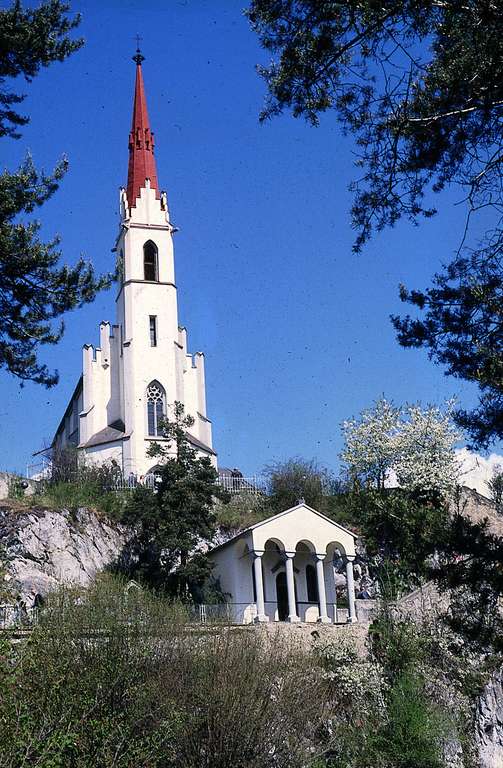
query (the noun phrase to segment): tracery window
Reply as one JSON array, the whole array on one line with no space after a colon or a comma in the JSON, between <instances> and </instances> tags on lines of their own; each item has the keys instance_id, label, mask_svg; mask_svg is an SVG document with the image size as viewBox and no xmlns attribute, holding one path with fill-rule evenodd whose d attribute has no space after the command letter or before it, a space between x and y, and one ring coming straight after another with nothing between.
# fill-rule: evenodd
<instances>
[{"instance_id":1,"label":"tracery window","mask_svg":"<svg viewBox=\"0 0 503 768\"><path fill-rule=\"evenodd\" d=\"M152 381L147 388L147 410L148 436L157 436L162 434L161 427L161 422L165 415L165 391L161 384L157 381Z\"/></svg>"},{"instance_id":2,"label":"tracery window","mask_svg":"<svg viewBox=\"0 0 503 768\"><path fill-rule=\"evenodd\" d=\"M158 281L158 250L155 244L150 240L143 245L144 261L144 279L147 281Z\"/></svg>"}]
</instances>

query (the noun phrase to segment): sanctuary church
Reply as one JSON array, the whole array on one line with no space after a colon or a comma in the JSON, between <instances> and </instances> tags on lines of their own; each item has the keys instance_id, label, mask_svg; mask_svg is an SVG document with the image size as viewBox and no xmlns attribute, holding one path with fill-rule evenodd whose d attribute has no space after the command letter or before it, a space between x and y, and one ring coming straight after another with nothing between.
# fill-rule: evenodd
<instances>
[{"instance_id":1,"label":"sanctuary church","mask_svg":"<svg viewBox=\"0 0 503 768\"><path fill-rule=\"evenodd\" d=\"M142 71L143 57L138 49L135 57L136 75L132 124L129 140L129 160L127 186L120 189L120 228L115 247L118 274L115 322L103 321L99 327L100 341L98 348L87 343L83 348L83 364L82 373L52 442L53 454L72 445L90 461L99 464L115 461L125 475L147 476L156 462L146 454L152 441L161 441L160 422L177 400L195 420L188 438L199 453L210 457L216 467L216 455L213 450L211 424L206 413L204 355L188 353L186 329L178 324L177 297L174 269L173 235L176 230L170 220L166 193L159 187L154 150L154 135L150 127Z\"/></svg>"}]
</instances>

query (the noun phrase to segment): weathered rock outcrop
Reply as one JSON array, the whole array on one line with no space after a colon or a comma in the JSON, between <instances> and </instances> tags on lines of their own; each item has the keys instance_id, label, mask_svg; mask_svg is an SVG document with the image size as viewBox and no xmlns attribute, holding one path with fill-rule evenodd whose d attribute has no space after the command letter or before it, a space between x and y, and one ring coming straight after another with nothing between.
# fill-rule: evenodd
<instances>
[{"instance_id":1,"label":"weathered rock outcrop","mask_svg":"<svg viewBox=\"0 0 503 768\"><path fill-rule=\"evenodd\" d=\"M477 702L476 711L476 739L480 763L480 768L501 768L503 764L503 670L499 670L493 674Z\"/></svg>"},{"instance_id":2,"label":"weathered rock outcrop","mask_svg":"<svg viewBox=\"0 0 503 768\"><path fill-rule=\"evenodd\" d=\"M4 584L13 594L22 598L27 607L31 606L36 594L44 596L61 584L87 585L98 572L117 559L123 549L127 539L126 531L119 526L103 520L94 512L84 509L75 512L37 508L27 510L15 508L7 503L0 505L0 550L4 575Z\"/></svg>"}]
</instances>

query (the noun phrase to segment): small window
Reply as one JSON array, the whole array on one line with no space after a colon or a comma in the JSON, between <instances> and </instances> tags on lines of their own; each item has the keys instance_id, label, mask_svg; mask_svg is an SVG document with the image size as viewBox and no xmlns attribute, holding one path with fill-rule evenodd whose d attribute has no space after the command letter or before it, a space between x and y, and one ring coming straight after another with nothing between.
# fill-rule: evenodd
<instances>
[{"instance_id":1,"label":"small window","mask_svg":"<svg viewBox=\"0 0 503 768\"><path fill-rule=\"evenodd\" d=\"M156 245L151 241L147 241L144 245L143 249L144 255L144 279L147 281L158 281L158 251Z\"/></svg>"},{"instance_id":2,"label":"small window","mask_svg":"<svg viewBox=\"0 0 503 768\"><path fill-rule=\"evenodd\" d=\"M122 249L121 249L117 257L116 266L116 278L118 282L122 284L124 281L124 257Z\"/></svg>"},{"instance_id":3,"label":"small window","mask_svg":"<svg viewBox=\"0 0 503 768\"><path fill-rule=\"evenodd\" d=\"M157 316L149 316L149 323L150 345L152 347L157 347Z\"/></svg>"}]
</instances>

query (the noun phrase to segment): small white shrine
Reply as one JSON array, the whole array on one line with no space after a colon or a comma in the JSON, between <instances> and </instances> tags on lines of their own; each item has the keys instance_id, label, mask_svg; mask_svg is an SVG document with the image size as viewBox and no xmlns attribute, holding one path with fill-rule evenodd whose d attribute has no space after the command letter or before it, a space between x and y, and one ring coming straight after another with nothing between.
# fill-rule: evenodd
<instances>
[{"instance_id":1,"label":"small white shrine","mask_svg":"<svg viewBox=\"0 0 503 768\"><path fill-rule=\"evenodd\" d=\"M334 562L345 562L348 612L348 622L357 622L353 569L356 535L303 503L254 525L208 553L213 565L213 575L226 595L231 620L237 623L266 622L273 621L331 623L337 621L337 603Z\"/></svg>"}]
</instances>

